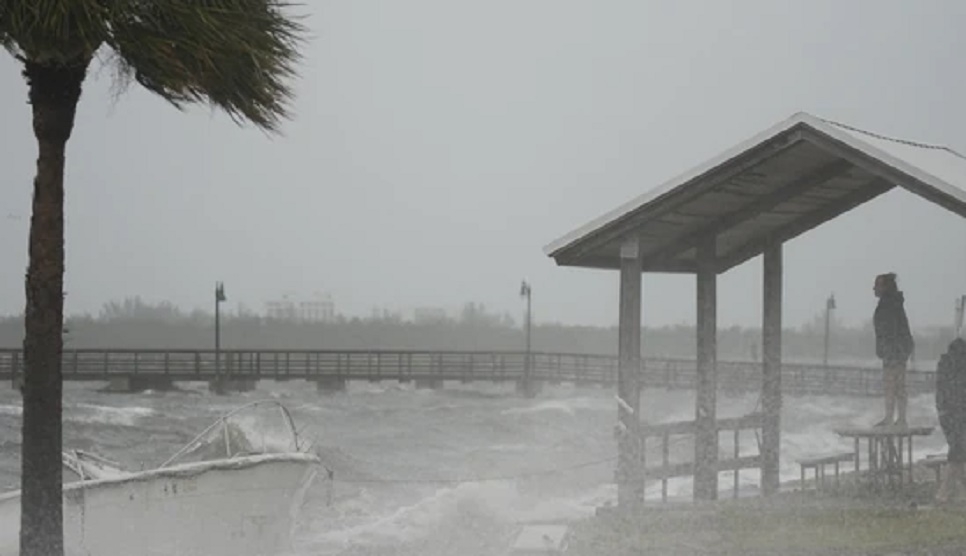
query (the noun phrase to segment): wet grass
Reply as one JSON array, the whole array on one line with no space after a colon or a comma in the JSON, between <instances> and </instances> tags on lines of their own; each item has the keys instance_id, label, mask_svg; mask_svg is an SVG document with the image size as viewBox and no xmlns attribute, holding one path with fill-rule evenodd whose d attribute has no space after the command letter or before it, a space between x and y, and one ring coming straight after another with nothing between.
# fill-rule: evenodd
<instances>
[{"instance_id":1,"label":"wet grass","mask_svg":"<svg viewBox=\"0 0 966 556\"><path fill-rule=\"evenodd\" d=\"M721 532L721 539L730 551L737 553L775 553L779 551L813 553L875 553L900 549L904 551L943 547L966 541L966 512L958 510L945 510L865 507L861 508L837 508L795 513L777 512L751 512L736 510L724 510L710 525Z\"/></svg>"},{"instance_id":2,"label":"wet grass","mask_svg":"<svg viewBox=\"0 0 966 556\"><path fill-rule=\"evenodd\" d=\"M733 508L647 511L636 523L614 518L593 518L575 526L570 554L585 556L604 554L614 555L675 554L775 554L798 555L837 554L843 555L898 554L961 554L966 546L966 508L935 509L931 508L821 507L816 506L787 508L742 506Z\"/></svg>"},{"instance_id":3,"label":"wet grass","mask_svg":"<svg viewBox=\"0 0 966 556\"><path fill-rule=\"evenodd\" d=\"M790 491L768 499L754 498L697 504L658 504L645 510L633 520L608 512L574 525L569 556L609 555L759 555L817 556L826 554L856 556L909 554L926 555L966 554L966 503L938 508L929 504L936 485L928 479L928 470L917 470L917 484L887 494L858 485L848 475L838 490L825 493Z\"/></svg>"}]
</instances>

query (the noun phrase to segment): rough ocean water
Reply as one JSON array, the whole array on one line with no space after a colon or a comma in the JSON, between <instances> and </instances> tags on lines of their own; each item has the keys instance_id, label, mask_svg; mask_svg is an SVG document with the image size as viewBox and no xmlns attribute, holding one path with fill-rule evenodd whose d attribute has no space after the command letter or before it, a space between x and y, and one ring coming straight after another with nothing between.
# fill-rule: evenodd
<instances>
[{"instance_id":1,"label":"rough ocean water","mask_svg":"<svg viewBox=\"0 0 966 556\"><path fill-rule=\"evenodd\" d=\"M204 385L190 385L182 392L123 394L99 393L97 383L68 383L65 388L65 447L94 451L134 469L158 465L222 413L258 398L276 398L289 406L303 435L311 439L336 477L331 489L321 481L311 490L304 505L296 541L296 555L368 555L485 556L503 554L521 523L573 520L592 515L596 507L614 502L616 400L609 388L548 387L535 399L518 398L507 384L448 384L445 390L420 390L391 382L351 384L348 393L320 395L312 384L261 382L256 392L226 396L209 395ZM808 397L785 397L783 411L782 480L792 482L800 476L796 457L852 448L831 431L835 427L870 425L881 418L882 402L877 398ZM0 387L0 492L19 488L20 394L5 384ZM650 423L693 419L692 392L644 391L641 416ZM729 395L723 392L719 394L719 417L739 416L754 411L760 402L756 394ZM923 395L910 400L909 421L915 424L936 424L932 395ZM917 458L946 449L938 429L932 436L916 443ZM690 480L675 480L669 488L671 496L690 496ZM692 447L685 442L675 442L671 450L673 459L690 459ZM742 456L758 453L755 434L744 432ZM757 489L758 472L745 472L739 482L745 491ZM730 493L731 473L722 473L719 487ZM732 454L731 441L722 434L721 454ZM660 484L649 485L649 499L659 498Z\"/></svg>"}]
</instances>

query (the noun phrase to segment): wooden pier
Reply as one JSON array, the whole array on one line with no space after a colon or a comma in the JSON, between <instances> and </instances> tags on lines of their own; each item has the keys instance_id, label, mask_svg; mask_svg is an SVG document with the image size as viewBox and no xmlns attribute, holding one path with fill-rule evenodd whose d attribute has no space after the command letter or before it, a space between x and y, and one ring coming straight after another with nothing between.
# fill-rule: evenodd
<instances>
[{"instance_id":1,"label":"wooden pier","mask_svg":"<svg viewBox=\"0 0 966 556\"><path fill-rule=\"evenodd\" d=\"M308 380L340 390L347 381L412 381L425 386L439 386L444 381L518 383L522 381L616 386L618 360L616 356L587 354L533 352L527 377L526 352L492 351L334 350L196 350L80 349L64 350L62 368L64 381L101 381L117 384L119 389L138 390L182 382L202 381L232 389L245 389L260 380ZM817 394L859 396L881 396L881 369L784 363L782 367L782 391L793 394ZM646 388L693 389L696 377L695 360L646 358L642 363L641 384ZM746 361L717 361L716 369L718 388L725 392L760 391L762 363ZM14 383L23 372L23 357L20 349L0 349L0 380ZM934 391L934 372L908 370L907 385L910 395Z\"/></svg>"}]
</instances>

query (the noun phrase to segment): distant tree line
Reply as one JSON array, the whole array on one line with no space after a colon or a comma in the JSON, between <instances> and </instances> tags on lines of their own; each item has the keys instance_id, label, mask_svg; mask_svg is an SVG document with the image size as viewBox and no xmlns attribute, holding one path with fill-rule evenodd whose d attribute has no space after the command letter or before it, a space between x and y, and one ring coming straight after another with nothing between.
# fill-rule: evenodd
<instances>
[{"instance_id":1,"label":"distant tree line","mask_svg":"<svg viewBox=\"0 0 966 556\"><path fill-rule=\"evenodd\" d=\"M331 322L303 322L267 318L243 309L223 313L221 320L223 349L410 349L433 350L524 350L523 329L508 315L491 313L481 304L467 303L457 318L441 315L407 321L396 313L374 311L372 316L363 318L338 316ZM137 297L106 303L98 315L73 316L66 319L66 348L210 349L214 342L214 315L203 311L185 312L169 302L150 304ZM617 328L569 325L550 323L535 323L532 330L534 351L600 354L615 354L617 349ZM874 344L871 323L858 327L846 327L833 322L830 346L830 362L846 364L874 364ZM695 330L693 326L644 327L643 340L645 356L693 358L695 350ZM783 357L789 361L822 361L824 346L824 320L819 317L804 326L783 331ZM761 329L731 326L718 329L718 358L725 360L760 360ZM951 340L952 328L934 327L916 330L917 362L925 366L933 365ZM0 347L20 347L23 339L23 316L0 317Z\"/></svg>"}]
</instances>

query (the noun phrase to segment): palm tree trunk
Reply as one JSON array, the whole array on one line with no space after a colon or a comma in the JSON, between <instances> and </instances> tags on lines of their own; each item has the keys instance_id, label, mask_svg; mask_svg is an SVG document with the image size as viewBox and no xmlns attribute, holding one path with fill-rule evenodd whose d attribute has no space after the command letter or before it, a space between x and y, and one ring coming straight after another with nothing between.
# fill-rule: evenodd
<instances>
[{"instance_id":1,"label":"palm tree trunk","mask_svg":"<svg viewBox=\"0 0 966 556\"><path fill-rule=\"evenodd\" d=\"M67 65L47 65L25 62L24 75L28 83L33 115L33 126L39 149L29 236L29 261L26 279L26 297L24 355L22 447L22 480L20 556L62 556L64 551L62 485L62 385L61 366L63 311L64 240L64 188L65 148L73 127L75 112L88 62Z\"/></svg>"}]
</instances>

